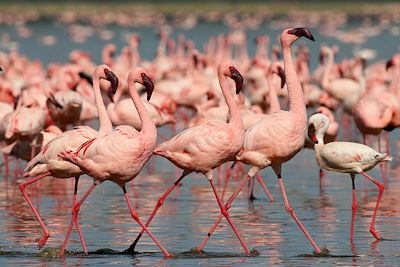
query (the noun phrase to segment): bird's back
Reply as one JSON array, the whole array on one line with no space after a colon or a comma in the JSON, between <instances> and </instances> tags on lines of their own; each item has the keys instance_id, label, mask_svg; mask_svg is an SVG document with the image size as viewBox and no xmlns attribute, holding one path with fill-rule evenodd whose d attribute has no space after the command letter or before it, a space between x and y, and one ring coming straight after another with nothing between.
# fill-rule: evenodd
<instances>
[{"instance_id":1,"label":"bird's back","mask_svg":"<svg viewBox=\"0 0 400 267\"><path fill-rule=\"evenodd\" d=\"M377 164L382 161L389 160L389 158L386 154L378 152L368 146L362 144L350 142L332 142L322 146L319 150L316 146L317 156L317 160L321 167L325 169L339 172L352 173L358 173L363 170L364 171L370 170L372 168Z\"/></svg>"}]
</instances>

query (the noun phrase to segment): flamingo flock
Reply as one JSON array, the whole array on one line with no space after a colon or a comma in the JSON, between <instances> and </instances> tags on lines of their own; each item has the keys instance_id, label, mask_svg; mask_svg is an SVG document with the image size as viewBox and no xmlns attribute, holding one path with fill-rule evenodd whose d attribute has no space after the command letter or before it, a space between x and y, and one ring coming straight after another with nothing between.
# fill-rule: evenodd
<instances>
[{"instance_id":1,"label":"flamingo flock","mask_svg":"<svg viewBox=\"0 0 400 267\"><path fill-rule=\"evenodd\" d=\"M353 243L356 211L355 175L360 174L375 184L379 190L370 228L371 233L376 240L383 239L375 228L376 217L388 175L387 162L391 160L389 153L389 133L400 126L400 54L396 54L385 64L381 62L366 67L364 57L354 57L335 64L335 54L340 52L337 47L320 46L321 62L314 73L310 69L308 45L302 44L295 48L293 44L301 38L315 41L313 34L305 27L283 29L279 45L268 51L269 36L257 37L257 49L253 59L248 55L246 34L241 31L213 37L206 43L204 53L200 52L192 41L181 35L175 40L162 31L155 59L151 61L142 60L139 51L140 37L132 34L118 55L115 44L105 45L102 54L103 65L96 65L85 51L72 51L69 64L51 64L46 68L36 61L32 62L16 50L0 55L0 140L6 171L11 157L28 162L22 176L17 167L14 174L19 183L19 189L40 225L43 233L37 244L40 250L52 235L26 189L48 176L63 179L74 178L74 189L70 223L59 253L64 256L74 225L78 232L84 253L89 254L79 222L80 207L98 185L110 180L121 188L131 217L141 228L141 232L126 252L133 254L142 235L146 232L166 257L172 256L148 227L167 198L180 184L183 179L192 173L201 173L207 178L221 213L197 249L200 253L224 217L227 221L247 256L251 254L229 211L245 186L249 184L248 199L255 202L254 190L256 178L271 201L275 201L261 175L263 169L271 166L279 185L285 209L303 233L317 255L329 255L328 250L320 247L295 212L285 189L283 165L291 160L305 147L314 148L317 165L324 170L351 174L353 195L350 239ZM159 197L149 218L144 224L132 205L125 186L134 179L156 154L171 162L181 173L167 190ZM245 175L228 200L224 199L226 186L233 176ZM78 200L79 180L84 173L92 178L92 185ZM363 136L363 144L353 142L351 134L352 116L355 126ZM365 172L381 163L382 183ZM161 135L158 129L168 124L172 126L172 137ZM225 183L222 194L214 181ZM369 140L370 135L377 136L377 147ZM382 134L386 140L384 153L381 143ZM308 119L308 109L317 112ZM335 141L340 138L348 140Z\"/></svg>"}]
</instances>

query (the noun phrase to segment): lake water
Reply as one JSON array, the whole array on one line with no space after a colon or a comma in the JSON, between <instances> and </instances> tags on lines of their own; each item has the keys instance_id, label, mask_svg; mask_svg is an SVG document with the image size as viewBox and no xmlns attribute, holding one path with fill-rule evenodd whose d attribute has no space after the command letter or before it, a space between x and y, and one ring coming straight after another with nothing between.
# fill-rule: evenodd
<instances>
[{"instance_id":1,"label":"lake water","mask_svg":"<svg viewBox=\"0 0 400 267\"><path fill-rule=\"evenodd\" d=\"M182 186L176 189L166 201L153 221L150 228L163 245L176 256L166 259L146 234L136 248L141 253L133 256L117 254L129 246L141 229L130 216L120 188L114 184L107 182L97 187L81 208L80 223L89 251L89 256L83 256L78 234L74 231L67 249L70 253L62 258L57 257L57 250L64 238L68 226L72 201L73 181L46 178L41 181L39 191L33 186L26 188L34 202L38 206L51 235L43 251L37 251L37 242L42 233L32 212L16 186L24 179L19 175L14 178L15 160L11 165L10 174L6 176L4 166L1 171L0 212L0 266L96 266L100 265L143 266L311 266L400 266L400 207L398 200L400 184L398 151L400 146L398 130L390 134L393 160L390 164L389 175L376 222L376 228L386 240L376 241L368 231L377 195L377 187L359 175L356 180L358 207L355 225L355 241L353 245L349 241L351 213L351 181L346 174L327 173L324 188L320 188L318 172L313 150L302 150L294 159L283 166L283 175L288 197L298 216L319 246L330 249L331 257L311 257L313 250L300 230L285 210L276 178L270 169L263 170L262 175L275 198L275 202L269 202L258 183L255 192L257 199L253 202L247 201L247 190L243 190L230 210L231 217L249 248L256 250L258 255L245 256L239 243L224 219L206 246L203 254L191 253L191 249L199 244L213 222L219 216L219 209L207 179L201 175L193 174L183 180ZM18 45L21 53L45 63L56 61L65 62L71 49L81 49L90 51L98 63L102 46L107 43L92 35L85 43L72 43L68 37L65 25L40 21L28 25L34 35L23 40L17 36L15 28L11 26L0 26L1 34L8 33ZM175 179L175 167L163 158L153 157L146 169L127 186L133 205L143 222L148 218L157 200ZM125 44L124 33L137 32L142 38L141 52L144 58L151 59L157 45L155 30L151 28L125 28L109 26L114 35L112 41L120 47ZM399 44L398 38L385 31L381 35L370 38L363 47L378 50L378 59L386 60L395 53ZM227 27L220 24L201 23L190 31L175 30L172 35L183 32L200 46L209 36L228 31ZM316 44L306 42L311 51L311 63L316 64L320 43L340 43L333 38L325 38L314 29ZM270 33L273 41L280 31L264 25L261 29L248 32L250 39L260 33ZM44 35L55 35L58 41L55 46L44 46L38 41ZM85 176L80 180L79 195L83 194L92 183L91 178ZM243 174L230 180L227 187L228 195L236 189ZM353 51L349 45L341 44L341 57L350 56ZM219 191L223 190L225 178L223 174L215 182ZM381 181L379 166L369 173ZM161 134L170 135L170 127L160 128ZM250 43L249 51L254 52L254 44ZM354 132L355 139L361 140L359 134ZM23 168L25 163L19 162L19 168Z\"/></svg>"}]
</instances>

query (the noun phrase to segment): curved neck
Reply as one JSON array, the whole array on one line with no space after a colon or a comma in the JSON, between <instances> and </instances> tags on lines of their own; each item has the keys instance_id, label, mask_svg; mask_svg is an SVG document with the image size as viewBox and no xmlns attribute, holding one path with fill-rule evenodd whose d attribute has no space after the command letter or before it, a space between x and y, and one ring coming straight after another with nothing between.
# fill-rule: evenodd
<instances>
[{"instance_id":1,"label":"curved neck","mask_svg":"<svg viewBox=\"0 0 400 267\"><path fill-rule=\"evenodd\" d=\"M135 81L132 79L133 80L128 80L128 86L130 95L140 118L141 122L141 132L146 133L151 132L155 132L156 134L156 128L150 116L140 98L136 89Z\"/></svg>"},{"instance_id":2,"label":"curved neck","mask_svg":"<svg viewBox=\"0 0 400 267\"><path fill-rule=\"evenodd\" d=\"M289 112L292 112L296 117L300 118L302 123L306 124L307 117L305 104L304 103L304 98L303 91L294 66L292 58L290 46L283 46L283 53L284 69L286 77L286 81L288 90Z\"/></svg>"},{"instance_id":3,"label":"curved neck","mask_svg":"<svg viewBox=\"0 0 400 267\"><path fill-rule=\"evenodd\" d=\"M333 54L332 52L328 52L327 61L325 64L325 66L324 70L321 84L323 88L328 87L330 80L331 71L333 66L334 61Z\"/></svg>"},{"instance_id":4,"label":"curved neck","mask_svg":"<svg viewBox=\"0 0 400 267\"><path fill-rule=\"evenodd\" d=\"M238 127L243 128L243 124L241 115L239 110L232 95L231 90L230 90L224 74L220 71L218 71L218 76L220 85L229 110L230 119L229 123Z\"/></svg>"},{"instance_id":5,"label":"curved neck","mask_svg":"<svg viewBox=\"0 0 400 267\"><path fill-rule=\"evenodd\" d=\"M400 66L395 66L394 72L392 73L396 74L391 77L393 77L391 82L389 86L389 91L394 94L398 96L400 95L399 89L400 77L399 78L400 72Z\"/></svg>"},{"instance_id":6,"label":"curved neck","mask_svg":"<svg viewBox=\"0 0 400 267\"><path fill-rule=\"evenodd\" d=\"M100 136L112 132L113 129L111 121L108 114L101 94L99 82L100 78L96 73L93 78L93 87L95 99L95 101L98 113L100 126L99 128L99 132Z\"/></svg>"},{"instance_id":7,"label":"curved neck","mask_svg":"<svg viewBox=\"0 0 400 267\"><path fill-rule=\"evenodd\" d=\"M280 104L273 81L273 73L268 73L267 78L269 93L270 112L271 113L276 112L281 110Z\"/></svg>"}]
</instances>

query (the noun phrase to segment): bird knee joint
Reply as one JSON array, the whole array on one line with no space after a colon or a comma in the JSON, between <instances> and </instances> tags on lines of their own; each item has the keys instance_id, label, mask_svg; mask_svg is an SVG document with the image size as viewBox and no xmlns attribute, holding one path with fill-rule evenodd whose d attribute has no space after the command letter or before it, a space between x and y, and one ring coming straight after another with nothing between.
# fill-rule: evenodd
<instances>
[{"instance_id":1,"label":"bird knee joint","mask_svg":"<svg viewBox=\"0 0 400 267\"><path fill-rule=\"evenodd\" d=\"M226 208L221 208L221 214L225 216L226 217L229 215Z\"/></svg>"},{"instance_id":2,"label":"bird knee joint","mask_svg":"<svg viewBox=\"0 0 400 267\"><path fill-rule=\"evenodd\" d=\"M164 200L160 198L157 203L158 206L162 206L164 201Z\"/></svg>"},{"instance_id":3,"label":"bird knee joint","mask_svg":"<svg viewBox=\"0 0 400 267\"><path fill-rule=\"evenodd\" d=\"M131 211L131 216L134 220L138 220L138 217L136 213L132 212Z\"/></svg>"}]
</instances>

